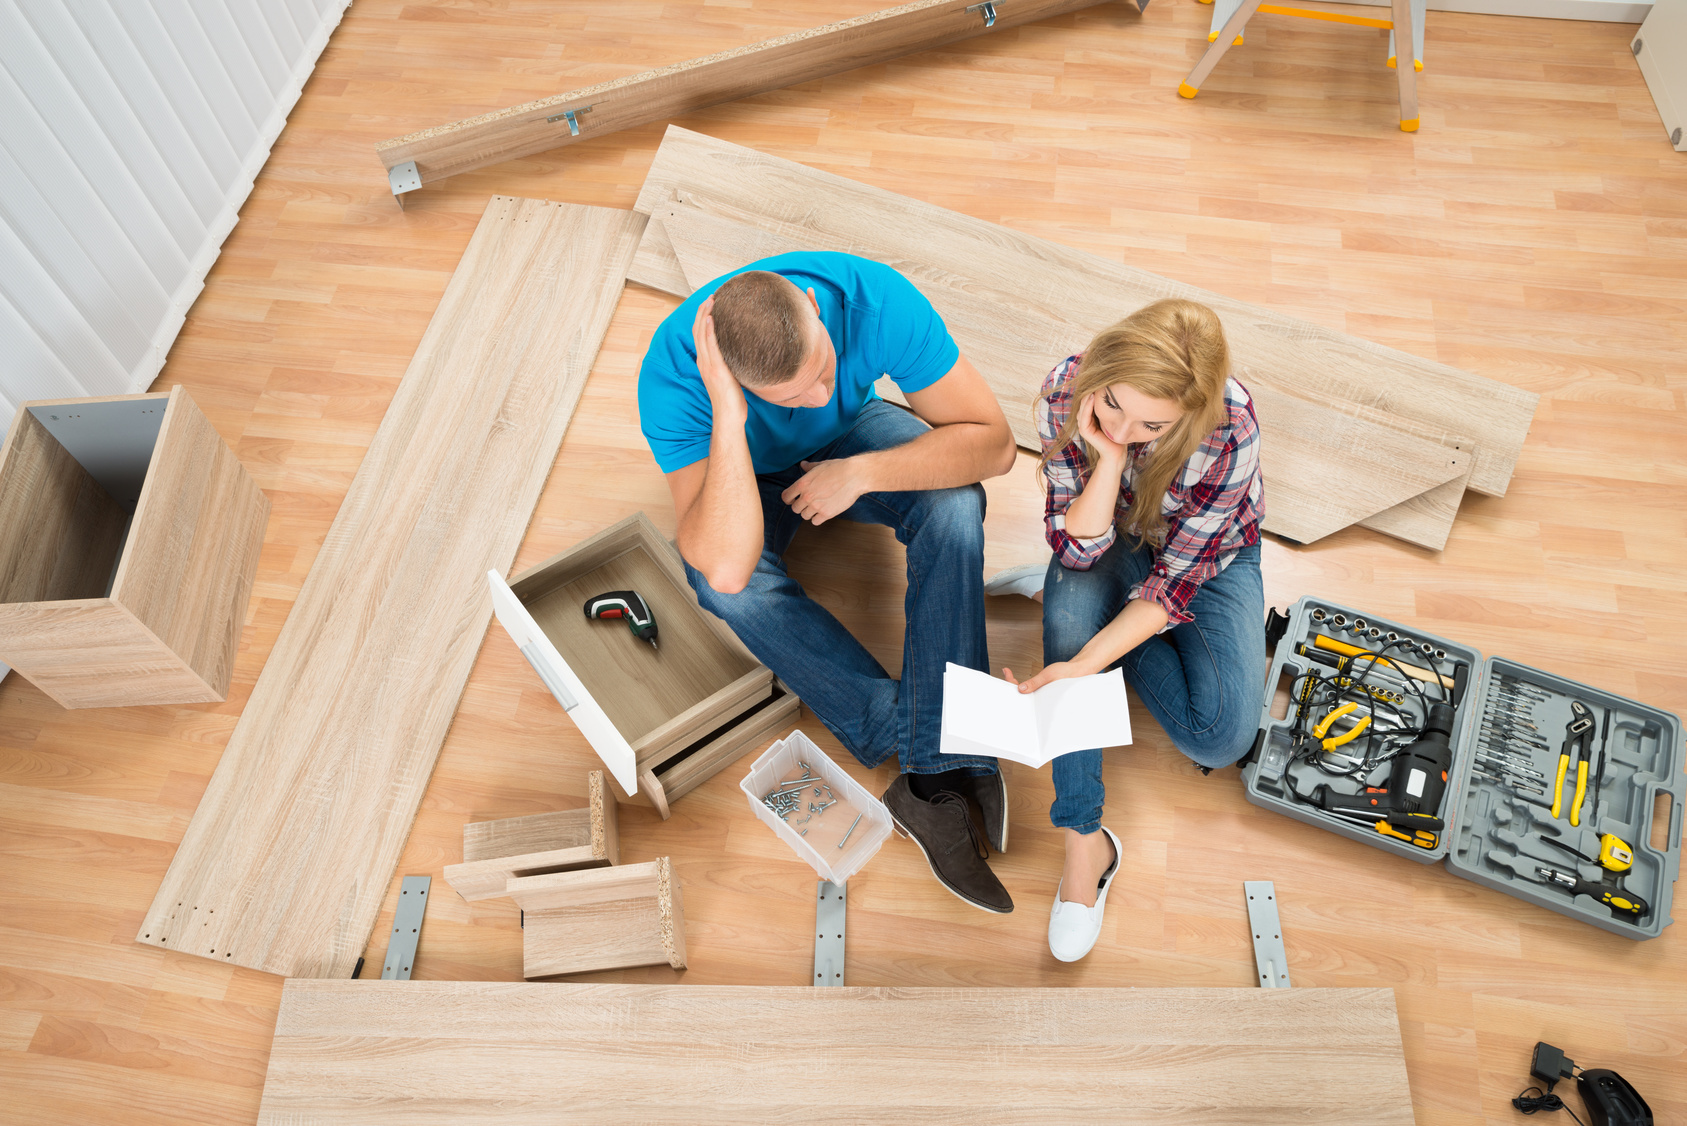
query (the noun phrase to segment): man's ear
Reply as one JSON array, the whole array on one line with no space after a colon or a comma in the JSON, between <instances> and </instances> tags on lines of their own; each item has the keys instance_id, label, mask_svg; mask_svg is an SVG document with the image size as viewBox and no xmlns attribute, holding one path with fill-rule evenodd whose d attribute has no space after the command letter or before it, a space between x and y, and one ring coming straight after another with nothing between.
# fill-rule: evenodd
<instances>
[{"instance_id":1,"label":"man's ear","mask_svg":"<svg viewBox=\"0 0 1687 1126\"><path fill-rule=\"evenodd\" d=\"M819 311L818 304L814 289L811 286L806 292L807 297L817 316L819 315Z\"/></svg>"}]
</instances>

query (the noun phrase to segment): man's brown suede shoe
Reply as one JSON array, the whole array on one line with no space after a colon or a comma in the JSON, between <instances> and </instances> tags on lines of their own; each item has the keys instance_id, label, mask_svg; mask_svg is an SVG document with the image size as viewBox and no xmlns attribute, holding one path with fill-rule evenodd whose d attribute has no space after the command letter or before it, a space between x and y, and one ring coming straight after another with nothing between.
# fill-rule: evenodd
<instances>
[{"instance_id":1,"label":"man's brown suede shoe","mask_svg":"<svg viewBox=\"0 0 1687 1126\"><path fill-rule=\"evenodd\" d=\"M913 794L907 774L899 775L882 797L900 834L911 838L921 850L939 882L963 901L993 913L1009 913L1014 909L1011 897L986 862L987 848L969 812L965 798L952 791L943 791L927 803Z\"/></svg>"},{"instance_id":2,"label":"man's brown suede shoe","mask_svg":"<svg viewBox=\"0 0 1687 1126\"><path fill-rule=\"evenodd\" d=\"M990 846L998 853L1005 853L1008 835L1008 805L1004 777L999 770L995 774L969 776L959 791L966 797L970 798L978 807Z\"/></svg>"}]
</instances>

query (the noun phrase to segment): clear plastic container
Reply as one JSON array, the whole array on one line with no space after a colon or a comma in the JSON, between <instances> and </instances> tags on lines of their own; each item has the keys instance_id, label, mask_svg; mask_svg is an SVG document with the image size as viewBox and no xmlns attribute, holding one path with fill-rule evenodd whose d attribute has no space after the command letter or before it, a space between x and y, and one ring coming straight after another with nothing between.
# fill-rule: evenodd
<instances>
[{"instance_id":1,"label":"clear plastic container","mask_svg":"<svg viewBox=\"0 0 1687 1126\"><path fill-rule=\"evenodd\" d=\"M851 777L799 730L774 743L755 763L740 785L754 813L823 878L839 886L857 872L877 853L892 831L891 817L882 803ZM796 812L784 820L764 802L765 794L803 776L802 763L808 764L813 781L804 789ZM816 813L808 807L827 803L827 787L835 803Z\"/></svg>"}]
</instances>

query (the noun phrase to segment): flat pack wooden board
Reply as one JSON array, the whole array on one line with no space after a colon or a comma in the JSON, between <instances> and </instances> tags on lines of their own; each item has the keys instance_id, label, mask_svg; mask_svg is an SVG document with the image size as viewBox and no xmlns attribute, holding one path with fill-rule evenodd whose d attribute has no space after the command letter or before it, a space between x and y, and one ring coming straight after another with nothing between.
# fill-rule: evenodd
<instances>
[{"instance_id":1,"label":"flat pack wooden board","mask_svg":"<svg viewBox=\"0 0 1687 1126\"><path fill-rule=\"evenodd\" d=\"M509 879L504 892L523 912L523 975L529 979L661 964L684 970L686 962L682 889L667 856L645 863Z\"/></svg>"},{"instance_id":2,"label":"flat pack wooden board","mask_svg":"<svg viewBox=\"0 0 1687 1126\"><path fill-rule=\"evenodd\" d=\"M289 977L347 977L364 947L490 616L484 573L511 563L609 322L645 219L630 212L494 196L488 205L318 554L136 940Z\"/></svg>"},{"instance_id":3,"label":"flat pack wooden board","mask_svg":"<svg viewBox=\"0 0 1687 1126\"><path fill-rule=\"evenodd\" d=\"M847 251L888 263L909 277L1002 295L1028 319L1063 319L1088 328L1100 328L1157 299L1181 297L1203 302L1218 311L1226 327L1233 360L1259 381L1308 402L1360 405L1411 423L1476 438L1468 487L1489 495L1503 496L1538 402L1536 394L977 219L671 125L644 182L635 210L650 216L680 193L707 210L827 249ZM672 256L664 232L654 229L629 278L662 288L658 277Z\"/></svg>"},{"instance_id":4,"label":"flat pack wooden board","mask_svg":"<svg viewBox=\"0 0 1687 1126\"><path fill-rule=\"evenodd\" d=\"M1409 1126L1414 1121L1393 992L1388 989L838 988L452 982L288 981L284 989L258 1120L261 1126L447 1126L494 1121L504 1124L685 1122L972 1123L1073 1122Z\"/></svg>"},{"instance_id":5,"label":"flat pack wooden board","mask_svg":"<svg viewBox=\"0 0 1687 1126\"><path fill-rule=\"evenodd\" d=\"M1367 418L1354 417L1283 392L1240 369L1236 374L1250 387L1263 436L1262 459L1267 495L1264 529L1300 543L1311 543L1361 520L1383 513L1449 481L1462 483L1471 466L1470 454ZM1059 317L1028 315L1004 296L973 286L945 285L918 274L910 278L932 302L961 347L993 388L1020 445L1034 451L1041 449L1032 413L1043 375L1064 357L1082 349L1094 330ZM664 285L683 285L682 296L720 275L766 257L820 247L713 213L690 202L682 190L677 200L656 209L634 262L649 261L652 232L662 230L679 271L653 271L651 276ZM1450 516L1443 522L1436 513L1418 538L1443 546ZM903 401L892 382L880 380L880 394L893 401ZM1419 530L1405 524L1382 529L1412 540ZM1345 482L1341 490L1328 487L1332 479Z\"/></svg>"},{"instance_id":6,"label":"flat pack wooden board","mask_svg":"<svg viewBox=\"0 0 1687 1126\"><path fill-rule=\"evenodd\" d=\"M386 169L414 160L422 184L490 165L545 151L651 121L665 120L721 103L814 80L935 47L1094 6L1103 0L997 0L989 23L971 0L914 0L899 6L589 86L380 142L375 148Z\"/></svg>"}]
</instances>

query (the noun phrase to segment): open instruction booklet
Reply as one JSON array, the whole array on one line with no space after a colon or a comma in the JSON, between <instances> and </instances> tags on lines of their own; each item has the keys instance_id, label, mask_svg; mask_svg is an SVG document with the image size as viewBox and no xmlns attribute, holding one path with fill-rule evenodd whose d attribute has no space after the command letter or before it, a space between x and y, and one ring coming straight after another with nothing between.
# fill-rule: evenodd
<instances>
[{"instance_id":1,"label":"open instruction booklet","mask_svg":"<svg viewBox=\"0 0 1687 1126\"><path fill-rule=\"evenodd\" d=\"M942 754L987 756L1007 759L1038 768L1060 755L1084 749L1126 745L1132 742L1123 673L1117 668L1101 674L1055 680L1033 693L1024 694L1007 681L950 662L946 667L940 749Z\"/></svg>"}]
</instances>

